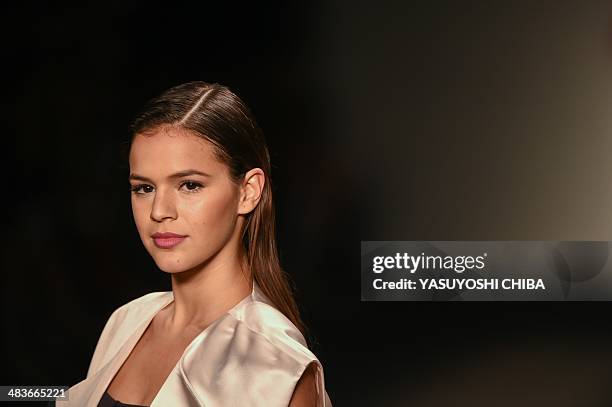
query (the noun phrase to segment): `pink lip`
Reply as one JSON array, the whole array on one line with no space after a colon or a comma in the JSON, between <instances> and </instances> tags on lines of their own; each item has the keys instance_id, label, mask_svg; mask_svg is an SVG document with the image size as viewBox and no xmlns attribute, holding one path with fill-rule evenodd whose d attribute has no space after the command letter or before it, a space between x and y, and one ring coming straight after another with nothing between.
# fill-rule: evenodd
<instances>
[{"instance_id":1,"label":"pink lip","mask_svg":"<svg viewBox=\"0 0 612 407\"><path fill-rule=\"evenodd\" d=\"M166 232L160 233L159 232L152 235L155 245L160 248L171 248L177 245L183 241L187 236L175 234L170 232Z\"/></svg>"}]
</instances>

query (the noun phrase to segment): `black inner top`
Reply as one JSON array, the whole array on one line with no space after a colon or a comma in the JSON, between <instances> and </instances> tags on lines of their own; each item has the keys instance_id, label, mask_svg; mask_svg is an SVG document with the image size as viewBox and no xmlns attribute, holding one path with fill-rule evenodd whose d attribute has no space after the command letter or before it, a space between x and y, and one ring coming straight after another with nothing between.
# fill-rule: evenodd
<instances>
[{"instance_id":1,"label":"black inner top","mask_svg":"<svg viewBox=\"0 0 612 407\"><path fill-rule=\"evenodd\" d=\"M99 403L98 402L98 407L149 407L147 406L138 405L132 404L126 404L119 401L115 400L111 397L107 391L103 394L103 395Z\"/></svg>"}]
</instances>

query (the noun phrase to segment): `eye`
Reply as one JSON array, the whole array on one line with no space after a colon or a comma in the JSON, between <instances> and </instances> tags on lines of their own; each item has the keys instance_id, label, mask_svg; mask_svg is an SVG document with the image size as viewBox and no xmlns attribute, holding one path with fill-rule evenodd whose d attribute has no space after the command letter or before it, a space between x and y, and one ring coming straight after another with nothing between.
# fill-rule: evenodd
<instances>
[{"instance_id":1,"label":"eye","mask_svg":"<svg viewBox=\"0 0 612 407\"><path fill-rule=\"evenodd\" d=\"M196 192L203 187L201 183L195 181L187 180L181 184L181 187L185 187L185 189L189 192Z\"/></svg>"},{"instance_id":2,"label":"eye","mask_svg":"<svg viewBox=\"0 0 612 407\"><path fill-rule=\"evenodd\" d=\"M130 191L138 195L141 195L149 193L153 191L153 187L149 185L145 184L139 184L130 187Z\"/></svg>"}]
</instances>

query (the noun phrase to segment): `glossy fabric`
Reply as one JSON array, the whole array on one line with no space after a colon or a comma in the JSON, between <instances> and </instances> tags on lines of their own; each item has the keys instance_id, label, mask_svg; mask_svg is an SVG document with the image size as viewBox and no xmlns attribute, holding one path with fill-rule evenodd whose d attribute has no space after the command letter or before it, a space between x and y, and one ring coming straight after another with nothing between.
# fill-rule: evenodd
<instances>
[{"instance_id":1,"label":"glossy fabric","mask_svg":"<svg viewBox=\"0 0 612 407\"><path fill-rule=\"evenodd\" d=\"M245 298L204 330L191 342L151 403L151 407L232 406L246 406L287 407L297 382L308 365L313 361L317 368L317 407L331 407L331 402L325 390L323 368L314 354L307 347L301 332L280 312L254 282L251 294ZM69 388L69 401L58 401L56 406L96 407L111 381L158 311L173 301L173 292L152 292L123 305L112 314L103 330L93 355L86 379Z\"/></svg>"}]
</instances>

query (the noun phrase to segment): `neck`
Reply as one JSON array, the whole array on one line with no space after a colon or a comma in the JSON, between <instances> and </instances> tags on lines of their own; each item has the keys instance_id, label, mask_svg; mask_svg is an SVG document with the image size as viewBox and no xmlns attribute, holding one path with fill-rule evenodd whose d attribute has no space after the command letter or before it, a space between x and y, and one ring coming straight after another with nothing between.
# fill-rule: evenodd
<instances>
[{"instance_id":1,"label":"neck","mask_svg":"<svg viewBox=\"0 0 612 407\"><path fill-rule=\"evenodd\" d=\"M250 294L252 289L252 281L251 274L246 265L245 256L238 250L227 245L223 249L207 262L193 269L171 275L174 300L169 310L166 329L179 332L187 328L193 328L199 331L204 329L239 302Z\"/></svg>"}]
</instances>

